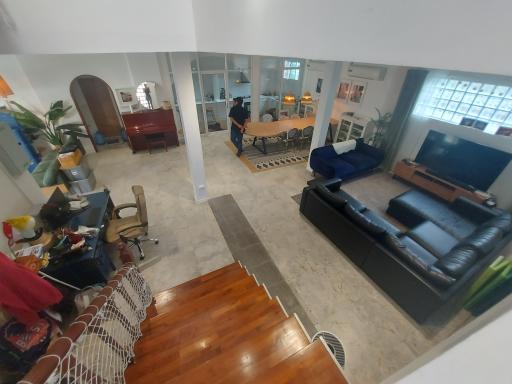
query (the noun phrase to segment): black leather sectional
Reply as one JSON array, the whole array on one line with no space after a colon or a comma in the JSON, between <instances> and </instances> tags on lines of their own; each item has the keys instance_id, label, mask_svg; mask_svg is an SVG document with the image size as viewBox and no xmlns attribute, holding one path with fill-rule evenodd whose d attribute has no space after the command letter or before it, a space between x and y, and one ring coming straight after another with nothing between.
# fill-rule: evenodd
<instances>
[{"instance_id":1,"label":"black leather sectional","mask_svg":"<svg viewBox=\"0 0 512 384\"><path fill-rule=\"evenodd\" d=\"M369 209L356 199L340 189L341 179L332 179L303 188L300 211L417 322L443 322L460 309L465 292L482 271L493 261L512 238L512 214L501 210L489 209L464 198L459 198L451 204L418 190L411 190L391 200L387 212L410 229L404 232L384 218Z\"/></svg>"}]
</instances>

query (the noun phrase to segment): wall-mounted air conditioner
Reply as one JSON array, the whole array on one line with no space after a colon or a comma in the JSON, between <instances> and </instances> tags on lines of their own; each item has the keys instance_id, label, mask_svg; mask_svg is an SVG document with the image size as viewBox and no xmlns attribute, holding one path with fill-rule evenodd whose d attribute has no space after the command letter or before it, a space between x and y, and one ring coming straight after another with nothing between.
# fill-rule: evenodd
<instances>
[{"instance_id":1,"label":"wall-mounted air conditioner","mask_svg":"<svg viewBox=\"0 0 512 384\"><path fill-rule=\"evenodd\" d=\"M376 80L380 81L384 80L387 71L386 67L379 66L366 64L350 63L348 70L348 76L355 78L358 78L372 80Z\"/></svg>"}]
</instances>

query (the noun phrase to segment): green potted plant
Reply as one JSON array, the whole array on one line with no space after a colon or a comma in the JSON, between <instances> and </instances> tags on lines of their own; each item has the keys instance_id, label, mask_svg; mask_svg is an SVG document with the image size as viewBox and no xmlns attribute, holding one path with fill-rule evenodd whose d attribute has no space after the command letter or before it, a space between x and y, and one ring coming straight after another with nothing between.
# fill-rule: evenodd
<instances>
[{"instance_id":1,"label":"green potted plant","mask_svg":"<svg viewBox=\"0 0 512 384\"><path fill-rule=\"evenodd\" d=\"M381 148L385 146L385 142L384 138L387 131L391 124L392 117L392 113L388 113L382 114L378 108L375 108L378 115L377 119L371 119L371 123L373 123L376 129L373 138L373 145L377 147Z\"/></svg>"},{"instance_id":2,"label":"green potted plant","mask_svg":"<svg viewBox=\"0 0 512 384\"><path fill-rule=\"evenodd\" d=\"M89 137L81 129L83 123L69 123L58 125L59 120L65 116L72 106L64 107L62 99L50 104L50 109L44 114L42 118L16 102L12 101L11 104L15 105L18 110L12 112L14 116L23 129L25 134L31 138L35 138L40 136L54 148L58 149L67 142L77 143L83 153L83 148L80 143L78 137ZM69 136L67 141L64 136Z\"/></svg>"}]
</instances>

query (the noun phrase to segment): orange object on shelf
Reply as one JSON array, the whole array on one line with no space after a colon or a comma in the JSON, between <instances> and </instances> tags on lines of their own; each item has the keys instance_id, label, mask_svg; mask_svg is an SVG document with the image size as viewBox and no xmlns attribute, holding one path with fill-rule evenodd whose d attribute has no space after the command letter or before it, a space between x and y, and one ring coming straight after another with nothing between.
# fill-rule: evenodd
<instances>
[{"instance_id":1,"label":"orange object on shelf","mask_svg":"<svg viewBox=\"0 0 512 384\"><path fill-rule=\"evenodd\" d=\"M76 149L75 151L58 155L58 160L60 164L62 169L68 169L77 167L80 163L82 156L80 149Z\"/></svg>"}]
</instances>

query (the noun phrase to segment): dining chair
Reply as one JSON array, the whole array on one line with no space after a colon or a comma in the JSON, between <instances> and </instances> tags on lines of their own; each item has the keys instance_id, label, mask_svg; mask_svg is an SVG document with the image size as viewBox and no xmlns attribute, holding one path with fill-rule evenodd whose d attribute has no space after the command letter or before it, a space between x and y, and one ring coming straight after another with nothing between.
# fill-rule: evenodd
<instances>
[{"instance_id":1,"label":"dining chair","mask_svg":"<svg viewBox=\"0 0 512 384\"><path fill-rule=\"evenodd\" d=\"M300 136L300 130L296 128L293 128L284 134L282 142L283 141L284 145L285 143L286 151L288 151L290 142L295 146Z\"/></svg>"},{"instance_id":2,"label":"dining chair","mask_svg":"<svg viewBox=\"0 0 512 384\"><path fill-rule=\"evenodd\" d=\"M311 141L313 135L314 127L312 126L306 126L302 131L301 135L299 139L301 146L301 150L302 148L302 143L306 143Z\"/></svg>"}]
</instances>

